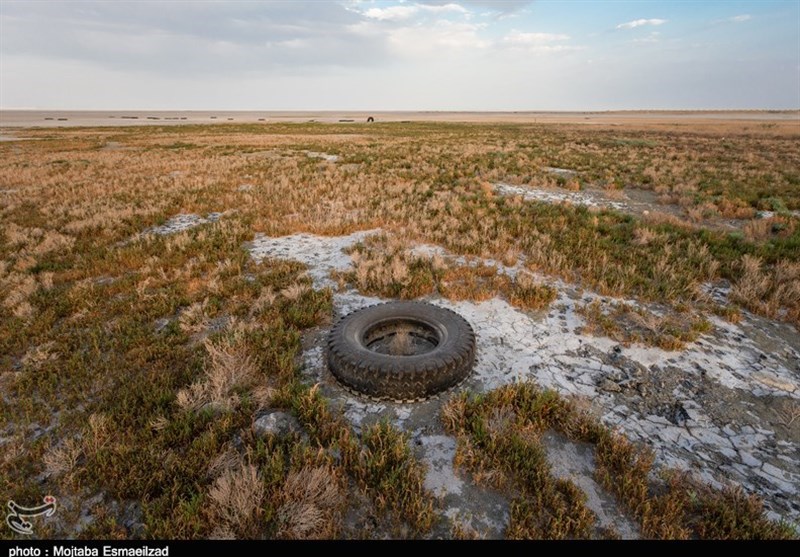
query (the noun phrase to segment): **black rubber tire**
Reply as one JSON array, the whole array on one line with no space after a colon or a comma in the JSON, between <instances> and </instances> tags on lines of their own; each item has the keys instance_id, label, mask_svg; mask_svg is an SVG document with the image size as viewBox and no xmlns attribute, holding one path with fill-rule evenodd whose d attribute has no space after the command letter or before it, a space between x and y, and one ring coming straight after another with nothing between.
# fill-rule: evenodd
<instances>
[{"instance_id":1,"label":"black rubber tire","mask_svg":"<svg viewBox=\"0 0 800 557\"><path fill-rule=\"evenodd\" d=\"M409 401L423 400L453 387L461 382L469 375L475 361L475 335L469 323L455 312L424 302L390 302L357 310L338 321L329 334L328 341L328 366L333 375L346 387L375 399L384 400ZM399 322L410 321L421 323L436 331L438 343L432 350L423 354L404 356L396 356L378 353L366 347L364 339L369 330L377 324L382 326L395 320Z\"/></svg>"}]
</instances>

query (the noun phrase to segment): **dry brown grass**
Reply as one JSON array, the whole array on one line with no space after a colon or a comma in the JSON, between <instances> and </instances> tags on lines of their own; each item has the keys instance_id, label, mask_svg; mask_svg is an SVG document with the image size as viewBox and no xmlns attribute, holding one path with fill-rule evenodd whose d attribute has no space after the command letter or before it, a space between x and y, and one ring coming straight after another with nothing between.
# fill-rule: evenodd
<instances>
[{"instance_id":1,"label":"dry brown grass","mask_svg":"<svg viewBox=\"0 0 800 557\"><path fill-rule=\"evenodd\" d=\"M756 213L755 209L742 203L723 198L716 203L716 210L723 218L738 219L752 219Z\"/></svg>"},{"instance_id":2,"label":"dry brown grass","mask_svg":"<svg viewBox=\"0 0 800 557\"><path fill-rule=\"evenodd\" d=\"M294 301L300 298L304 294L310 290L309 285L304 283L296 283L298 284L293 284L282 290L281 289L280 295L287 300Z\"/></svg>"},{"instance_id":3,"label":"dry brown grass","mask_svg":"<svg viewBox=\"0 0 800 557\"><path fill-rule=\"evenodd\" d=\"M659 235L650 228L645 228L637 227L634 231L634 240L633 240L636 245L644 246L648 245L653 242L659 240Z\"/></svg>"},{"instance_id":4,"label":"dry brown grass","mask_svg":"<svg viewBox=\"0 0 800 557\"><path fill-rule=\"evenodd\" d=\"M201 332L207 329L210 319L208 313L208 299L206 298L200 302L196 302L185 309L181 314L179 318L179 327L185 332L192 334Z\"/></svg>"},{"instance_id":5,"label":"dry brown grass","mask_svg":"<svg viewBox=\"0 0 800 557\"><path fill-rule=\"evenodd\" d=\"M226 344L217 344L207 340L204 345L209 357L209 362L206 367L203 379L178 392L176 402L182 409L195 411L207 406L220 410L230 410L236 408L241 400L238 391L249 388L256 382L258 375L258 369L253 358L247 352L246 347Z\"/></svg>"},{"instance_id":6,"label":"dry brown grass","mask_svg":"<svg viewBox=\"0 0 800 557\"><path fill-rule=\"evenodd\" d=\"M588 334L607 336L625 345L633 343L641 343L661 348L665 350L680 350L689 342L694 342L701 334L711 330L711 324L697 313L687 311L683 313L672 310L662 310L662 314L656 314L643 307L638 307L622 302L603 303L597 299L578 308L578 312L586 320L581 332Z\"/></svg>"},{"instance_id":7,"label":"dry brown grass","mask_svg":"<svg viewBox=\"0 0 800 557\"><path fill-rule=\"evenodd\" d=\"M557 295L555 288L537 283L534 277L530 274L523 271L517 273L507 293L508 299L511 304L522 309L539 310L546 308L556 299Z\"/></svg>"},{"instance_id":8,"label":"dry brown grass","mask_svg":"<svg viewBox=\"0 0 800 557\"><path fill-rule=\"evenodd\" d=\"M792 400L787 400L782 403L781 407L777 412L782 424L787 427L792 427L796 420L800 420L800 403Z\"/></svg>"},{"instance_id":9,"label":"dry brown grass","mask_svg":"<svg viewBox=\"0 0 800 557\"><path fill-rule=\"evenodd\" d=\"M752 242L762 242L777 236L788 237L792 235L795 229L795 219L784 217L772 217L747 221L743 228L743 233L745 237Z\"/></svg>"},{"instance_id":10,"label":"dry brown grass","mask_svg":"<svg viewBox=\"0 0 800 557\"><path fill-rule=\"evenodd\" d=\"M135 501L142 506L148 534L154 537L208 537L220 515L205 511L212 486L223 501L224 488L261 479L266 491L252 524L242 531L223 525L215 535L255 537L278 532L279 495L288 474L330 464L297 455L306 449L262 443L250 428L260 408L293 408L315 444L342 455L334 473L367 494L376 514L407 525L416 536L428 531L434 518L431 498L424 488L424 470L401 433L390 427L369 428L361 438L296 382L302 331L325 323L331 312L329 292L313 290L298 264L275 260L254 265L244 247L257 231L272 236L301 232L335 235L382 227L385 241L358 253L353 285L392 297L417 297L435 293L476 300L499 295L525 309L545 308L556 294L525 269L608 294L671 306L709 302L700 295L703 283L725 277L735 285L733 295L754 312L797 321L796 220L776 220L777 229L756 221L738 238L704 229L704 219L800 208L796 187L800 152L786 125L775 130L713 124L668 132L634 127L405 125L364 128L294 125L105 129L29 130L44 141L0 143L0 365L4 373L0 428L13 432L0 461L0 488L11 497L30 498L49 486L36 480L49 467L59 490L100 490L115 501ZM641 187L695 215L696 224L653 213L641 220L611 212L554 206L498 196L491 185L498 181L537 187L576 187L540 170L549 165L575 169L586 186ZM180 213L205 214L224 211L222 220L165 237L142 233ZM87 531L86 536L119 536L121 516L110 516ZM513 517L521 535L543 525L520 504ZM549 499L554 508L580 509L568 486ZM409 249L420 242L442 246L451 256L414 256ZM337 153L342 163L324 164L307 157L306 151ZM498 260L520 271L515 281L498 266L476 264L477 258ZM508 438L501 411L490 419L494 439ZM536 446L531 428L518 432L521 451ZM658 323L642 315L635 327L663 335ZM33 443L31 433L55 417L59 424ZM477 472L492 482L509 473L489 467ZM229 447L235 438L248 458L241 466ZM224 508L249 508L229 498ZM103 148L112 140L126 150ZM740 263L744 253L760 263Z\"/></svg>"},{"instance_id":11,"label":"dry brown grass","mask_svg":"<svg viewBox=\"0 0 800 557\"><path fill-rule=\"evenodd\" d=\"M424 269L424 258L414 256L409 252L407 243L394 236L381 235L368 239L363 248L354 250L351 254L354 272L349 278L354 281L358 288L365 292L386 293L393 297L415 298L430 291L433 286L428 269ZM417 272L412 271L412 267L416 267Z\"/></svg>"},{"instance_id":12,"label":"dry brown grass","mask_svg":"<svg viewBox=\"0 0 800 557\"><path fill-rule=\"evenodd\" d=\"M20 363L25 367L31 369L37 369L46 363L56 360L58 356L58 354L54 352L55 343L51 341L38 346L31 347L21 358Z\"/></svg>"},{"instance_id":13,"label":"dry brown grass","mask_svg":"<svg viewBox=\"0 0 800 557\"><path fill-rule=\"evenodd\" d=\"M69 479L77 470L78 459L82 456L82 448L80 442L73 439L68 439L59 446L51 448L44 456L43 461L45 468L45 472L49 475L57 477L61 476L65 476Z\"/></svg>"},{"instance_id":14,"label":"dry brown grass","mask_svg":"<svg viewBox=\"0 0 800 557\"><path fill-rule=\"evenodd\" d=\"M652 226L667 225L679 228L691 229L693 225L682 220L672 214L654 210L650 211L643 215L643 221Z\"/></svg>"},{"instance_id":15,"label":"dry brown grass","mask_svg":"<svg viewBox=\"0 0 800 557\"><path fill-rule=\"evenodd\" d=\"M216 479L220 477L227 471L236 469L241 464L241 457L232 444L229 443L224 446L210 462L207 471L207 476L212 479Z\"/></svg>"},{"instance_id":16,"label":"dry brown grass","mask_svg":"<svg viewBox=\"0 0 800 557\"><path fill-rule=\"evenodd\" d=\"M265 499L265 488L255 465L240 462L237 467L225 470L216 480L210 489L208 495L211 506L210 510L222 532L245 538L257 536L260 530L260 522L263 512L262 506Z\"/></svg>"},{"instance_id":17,"label":"dry brown grass","mask_svg":"<svg viewBox=\"0 0 800 557\"><path fill-rule=\"evenodd\" d=\"M97 455L113 440L110 432L111 426L109 417L103 414L94 413L89 416L85 437L83 439L83 448L85 453Z\"/></svg>"},{"instance_id":18,"label":"dry brown grass","mask_svg":"<svg viewBox=\"0 0 800 557\"><path fill-rule=\"evenodd\" d=\"M532 399L521 391L527 386L497 389L485 397L469 400L464 396L452 399L443 409L442 416L447 430L458 437L459 442L455 460L455 465L471 470L475 479L514 494L506 536L512 539L559 539L588 538L592 536L596 516L586 505L586 495L571 481L557 478L553 475L540 439L542 431L547 427L549 401ZM538 410L542 410L542 415L534 414Z\"/></svg>"},{"instance_id":19,"label":"dry brown grass","mask_svg":"<svg viewBox=\"0 0 800 557\"><path fill-rule=\"evenodd\" d=\"M424 487L425 467L412 455L407 435L385 422L380 422L362 430L360 441L356 439L350 427L344 423L341 415L333 414L320 394L317 386L301 392L294 402L298 417L319 444L335 446L340 451L343 467L369 497L378 512L388 512L395 522L405 523L410 529L410 534L417 535L429 532L434 520L433 497Z\"/></svg>"},{"instance_id":20,"label":"dry brown grass","mask_svg":"<svg viewBox=\"0 0 800 557\"><path fill-rule=\"evenodd\" d=\"M439 284L439 292L447 298L455 301L468 300L479 302L489 299L498 295L504 290L508 290L512 281L507 275L499 273L496 267L479 262L476 266L454 266L445 271Z\"/></svg>"},{"instance_id":21,"label":"dry brown grass","mask_svg":"<svg viewBox=\"0 0 800 557\"><path fill-rule=\"evenodd\" d=\"M547 307L556 297L555 289L538 283L528 271L520 270L513 279L495 265L473 260L460 262L451 256L443 256L435 250L432 254L414 253L409 242L384 234L371 237L352 251L353 271L340 276L343 280L351 282L366 294L405 298L417 298L435 292L451 300L483 301L496 296L504 296L511 304L521 308L538 310ZM505 255L506 262L515 263L518 256L514 250L508 250Z\"/></svg>"},{"instance_id":22,"label":"dry brown grass","mask_svg":"<svg viewBox=\"0 0 800 557\"><path fill-rule=\"evenodd\" d=\"M713 489L695 481L687 474L669 470L656 474L653 467L654 455L648 448L635 445L622 435L609 430L585 410L579 402L562 398L552 391L543 391L528 382L499 388L484 395L454 397L443 407L442 418L445 428L459 440L455 464L470 470L476 479L486 481L513 494L508 536L519 538L545 538L588 537L596 534L593 515L585 506L585 495L568 481L557 480L551 476L545 455L538 440L541 432L551 428L574 440L595 445L595 476L599 483L616 496L623 506L639 520L643 538L684 539L695 537L718 539L792 539L797 535L788 525L767 520L761 501L734 488Z\"/></svg>"},{"instance_id":23,"label":"dry brown grass","mask_svg":"<svg viewBox=\"0 0 800 557\"><path fill-rule=\"evenodd\" d=\"M782 261L773 267L765 269L761 260L746 254L740 261L740 277L731 288L730 295L731 300L754 312L774 318L779 317L795 323L800 323L800 263Z\"/></svg>"},{"instance_id":24,"label":"dry brown grass","mask_svg":"<svg viewBox=\"0 0 800 557\"><path fill-rule=\"evenodd\" d=\"M331 466L308 466L289 473L280 491L279 498L281 502L277 512L279 526L277 533L277 538L290 539L333 539L339 531L345 499L343 480L339 472Z\"/></svg>"},{"instance_id":25,"label":"dry brown grass","mask_svg":"<svg viewBox=\"0 0 800 557\"><path fill-rule=\"evenodd\" d=\"M412 349L412 344L411 331L402 327L398 327L389 344L388 348L391 355L404 356L413 354Z\"/></svg>"}]
</instances>

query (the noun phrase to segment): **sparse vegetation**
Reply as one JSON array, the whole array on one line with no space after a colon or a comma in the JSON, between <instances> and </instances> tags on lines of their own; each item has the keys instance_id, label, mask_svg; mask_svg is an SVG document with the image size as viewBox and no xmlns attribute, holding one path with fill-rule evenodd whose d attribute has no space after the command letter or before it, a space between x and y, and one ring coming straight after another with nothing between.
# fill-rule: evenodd
<instances>
[{"instance_id":1,"label":"sparse vegetation","mask_svg":"<svg viewBox=\"0 0 800 557\"><path fill-rule=\"evenodd\" d=\"M546 285L538 284L528 271L519 271L513 279L495 265L486 265L482 260L474 264L436 253L431 254L415 253L411 247L397 238L377 235L356 246L352 252L353 270L339 275L340 280L351 283L367 294L399 298L412 299L436 293L452 300L484 300L497 296L504 296L511 304L524 309L538 310L547 307L556 297L556 290Z\"/></svg>"},{"instance_id":2,"label":"sparse vegetation","mask_svg":"<svg viewBox=\"0 0 800 557\"><path fill-rule=\"evenodd\" d=\"M678 350L684 347L686 343L695 341L701 333L708 332L711 328L710 322L687 309L682 313L672 310L663 315L656 314L643 308L624 303L609 303L605 308L599 300L595 300L578 309L579 313L586 319L586 326L582 329L589 334L600 334L614 339L626 345L637 342L658 347L667 350Z\"/></svg>"},{"instance_id":3,"label":"sparse vegetation","mask_svg":"<svg viewBox=\"0 0 800 557\"><path fill-rule=\"evenodd\" d=\"M595 526L595 516L584 506L585 496L571 481L554 478L539 439L542 433L550 428L575 441L590 443L595 446L596 479L639 519L642 532L645 538L682 539L693 537L716 539L761 539L792 538L798 535L788 525L768 520L758 499L732 487L719 490L695 483L686 475L671 471L664 472L663 479L656 481L652 473L653 455L648 449L634 446L630 441L602 425L575 402L564 399L552 391L541 390L531 384L524 383L499 388L485 395L473 396L465 394L450 401L443 409L442 418L447 430L458 438L457 464L472 470L475 477L501 487L511 481L520 495L512 504L509 536L519 538L544 538L587 537L606 534Z\"/></svg>"},{"instance_id":4,"label":"sparse vegetation","mask_svg":"<svg viewBox=\"0 0 800 557\"><path fill-rule=\"evenodd\" d=\"M79 522L80 505L64 506L60 530L42 531L42 536L131 537L255 537L316 538L356 535L341 518L356 501L366 501L371 518L395 536L425 536L435 523L435 503L424 487L424 467L414 456L405 433L383 422L356 433L316 388L300 383L298 367L303 332L330 322L332 292L314 288L302 265L282 259L253 263L244 247L256 232L274 236L300 232L334 235L377 227L384 232L354 248L354 269L338 277L363 292L400 299L438 294L454 300L501 297L522 310L546 309L556 298L555 278L610 296L623 296L663 308L659 317L627 305L587 306L584 315L598 334L675 349L708 329L705 314L739 311L709 300L701 286L723 279L731 283L730 299L751 312L800 325L800 226L792 212L800 209L798 135L784 130L727 130L724 147L715 128L687 132L559 126L370 123L366 125L282 124L43 130L25 131L34 141L0 143L0 431L7 440L0 462L0 490L8 500L35 501L55 489L61 498L83 501L99 494L113 502L83 531L67 530ZM637 516L647 537L787 537L790 530L762 519L758 503L736 491L709 491L677 476L664 480L665 495L652 494L650 457L553 394L522 385L475 398L456 398L443 414L446 427L459 438L459 462L484 481L516 490L508 533L511 537L600 537L580 489L551 475L538 438L548 427L596 446L599 480ZM491 186L496 181L533 186L648 191L663 202L663 214L636 215L499 196ZM309 437L265 438L252 431L255 418L266 409L282 409L295 415ZM167 235L142 233L180 213L206 214L224 212L219 220ZM543 170L546 165L574 169L579 177L565 181ZM307 151L339 155L337 165L307 156ZM427 242L448 251L421 253L411 248ZM722 220L735 218L741 233L722 230ZM135 513L136 529L122 525L124 513ZM778 211L774 217L752 219L759 210ZM113 141L127 149L105 149Z\"/></svg>"}]
</instances>

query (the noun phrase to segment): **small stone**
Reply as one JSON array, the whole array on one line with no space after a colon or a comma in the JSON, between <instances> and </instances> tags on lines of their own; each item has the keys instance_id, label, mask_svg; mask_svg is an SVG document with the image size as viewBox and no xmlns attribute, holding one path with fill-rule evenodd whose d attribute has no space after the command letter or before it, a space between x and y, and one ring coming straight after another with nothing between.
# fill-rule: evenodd
<instances>
[{"instance_id":1,"label":"small stone","mask_svg":"<svg viewBox=\"0 0 800 557\"><path fill-rule=\"evenodd\" d=\"M680 426L685 425L688 419L690 419L690 415L684 407L682 403L678 401L674 403L668 416L668 419L673 423Z\"/></svg>"},{"instance_id":2,"label":"small stone","mask_svg":"<svg viewBox=\"0 0 800 557\"><path fill-rule=\"evenodd\" d=\"M302 434L302 429L300 425L294 417L284 412L272 412L258 418L253 425L253 429L256 434L262 436L268 436L285 437L294 434Z\"/></svg>"}]
</instances>

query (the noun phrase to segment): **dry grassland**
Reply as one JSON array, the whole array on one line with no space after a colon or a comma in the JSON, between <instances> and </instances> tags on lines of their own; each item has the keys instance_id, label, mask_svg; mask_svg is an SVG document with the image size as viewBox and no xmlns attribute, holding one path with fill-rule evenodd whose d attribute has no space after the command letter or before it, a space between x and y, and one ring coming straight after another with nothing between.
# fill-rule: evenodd
<instances>
[{"instance_id":1,"label":"dry grassland","mask_svg":"<svg viewBox=\"0 0 800 557\"><path fill-rule=\"evenodd\" d=\"M330 321L332 292L315 290L300 264L276 259L254 264L244 246L258 232L275 237L301 231L330 236L379 227L384 233L354 248L354 268L336 278L368 294L412 299L434 293L453 299L504 298L521 309L536 311L552 303L556 291L539 277L558 278L610 297L621 296L662 306L659 316L637 307L586 305L584 314L593 333L677 350L707 329L711 312L735 320L742 309L800 326L800 220L800 134L748 121L719 129L505 124L243 125L43 130L18 132L36 140L0 142L0 479L0 491L7 500L34 501L51 492L59 494L61 519L36 532L39 536L312 538L357 537L366 532L344 518L356 507L382 536L426 536L435 522L434 501L423 487L424 469L397 428L381 423L356 433L298 373L302 333ZM670 478L664 494L648 492L649 457L554 395L527 386L452 400L443 413L444 424L459 440L461 464L493 485L512 487L516 494L507 533L511 537L598 537L577 487L549 475L536 440L546 427L597 445L600 479L639 520L645 537L786 537L790 529L763 519L758 501ZM654 196L653 209L643 215L501 197L492 186L499 182L536 188L603 189L613 196L635 191ZM268 408L292 412L304 430L282 438L257 435L253 419ZM220 220L167 235L145 233L179 214L207 215L222 212ZM422 242L442 246L465 261L415 257L411 247ZM464 263L473 255L519 269L513 277L486 266ZM730 283L730 304L712 300L703 285ZM544 166L576 170L577 178L566 180L545 171ZM338 155L336 164L308 156L307 151Z\"/></svg>"}]
</instances>

